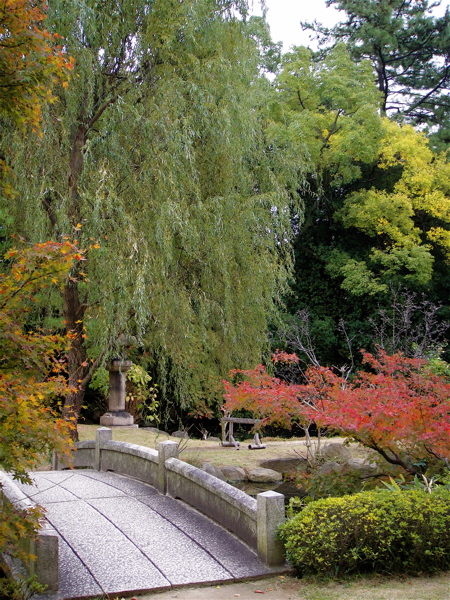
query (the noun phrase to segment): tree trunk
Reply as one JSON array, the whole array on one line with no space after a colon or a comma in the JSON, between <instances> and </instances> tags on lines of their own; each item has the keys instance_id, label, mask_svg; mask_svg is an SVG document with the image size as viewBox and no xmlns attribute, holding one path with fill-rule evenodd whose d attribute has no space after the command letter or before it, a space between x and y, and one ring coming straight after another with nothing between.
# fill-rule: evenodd
<instances>
[{"instance_id":1,"label":"tree trunk","mask_svg":"<svg viewBox=\"0 0 450 600\"><path fill-rule=\"evenodd\" d=\"M78 282L69 279L63 290L63 312L67 335L70 340L70 345L67 355L67 364L69 384L71 392L66 396L62 413L64 418L73 424L72 435L74 440L79 439L76 426L83 401L88 379L84 381L89 371L85 341L84 315L86 310L86 304L81 302ZM84 149L87 138L87 128L82 124L84 116L80 116L79 123L74 129L72 136L72 146L69 165L70 171L68 182L68 194L70 201L68 214L70 222L75 229L80 222L81 215L78 186L84 163Z\"/></svg>"},{"instance_id":2,"label":"tree trunk","mask_svg":"<svg viewBox=\"0 0 450 600\"><path fill-rule=\"evenodd\" d=\"M79 294L78 283L69 280L64 287L63 292L63 312L66 324L66 330L71 343L67 355L67 364L69 383L71 392L66 396L63 409L63 417L67 420L73 423L73 435L74 439L77 437L76 426L84 397L87 381L84 381L89 371L86 348L84 343L85 337L83 322L85 310L85 306L80 303Z\"/></svg>"}]
</instances>

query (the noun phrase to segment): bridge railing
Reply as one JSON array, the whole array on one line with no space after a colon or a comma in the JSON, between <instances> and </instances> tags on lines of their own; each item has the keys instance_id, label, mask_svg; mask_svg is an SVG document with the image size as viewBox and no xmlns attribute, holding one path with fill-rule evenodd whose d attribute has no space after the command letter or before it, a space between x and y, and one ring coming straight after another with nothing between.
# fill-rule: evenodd
<instances>
[{"instance_id":1,"label":"bridge railing","mask_svg":"<svg viewBox=\"0 0 450 600\"><path fill-rule=\"evenodd\" d=\"M283 544L277 538L277 528L285 519L284 496L275 492L265 492L257 495L256 500L227 483L183 461L178 458L178 444L172 440L159 443L156 450L129 443L112 441L112 430L107 428L98 428L95 440L77 443L73 464L75 468L91 468L103 471L111 471L132 477L156 487L162 493L184 501L232 532L254 549L265 564L272 566L283 565L285 560ZM56 458L53 466L54 470L67 467Z\"/></svg>"},{"instance_id":2,"label":"bridge railing","mask_svg":"<svg viewBox=\"0 0 450 600\"><path fill-rule=\"evenodd\" d=\"M57 533L48 522L42 522L37 539L23 539L22 548L28 557L26 565L13 559L6 554L2 556L3 563L13 573L22 571L25 566L28 575L35 575L38 582L47 587L49 591L59 590L59 571L58 567L59 549L59 538ZM7 502L19 511L28 511L36 507L35 503L29 499L6 473L0 471L0 502Z\"/></svg>"}]
</instances>

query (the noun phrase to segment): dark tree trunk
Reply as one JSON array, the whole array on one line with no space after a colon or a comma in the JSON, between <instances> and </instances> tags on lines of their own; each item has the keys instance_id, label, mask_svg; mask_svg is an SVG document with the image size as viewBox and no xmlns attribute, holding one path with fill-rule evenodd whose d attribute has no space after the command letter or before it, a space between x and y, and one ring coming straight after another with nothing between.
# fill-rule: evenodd
<instances>
[{"instance_id":1,"label":"dark tree trunk","mask_svg":"<svg viewBox=\"0 0 450 600\"><path fill-rule=\"evenodd\" d=\"M67 364L69 383L71 392L66 396L63 409L63 417L67 420L74 424L73 431L74 440L77 437L76 426L83 401L86 387L88 381L87 377L89 372L87 352L85 345L84 321L85 305L80 304L78 282L69 280L64 287L63 292L63 312L66 324L66 330L71 343L67 355Z\"/></svg>"},{"instance_id":2,"label":"dark tree trunk","mask_svg":"<svg viewBox=\"0 0 450 600\"><path fill-rule=\"evenodd\" d=\"M90 378L85 341L84 317L86 309L86 300L80 301L80 292L78 283L75 276L67 281L62 291L63 305L63 311L66 333L70 341L67 357L68 383L71 389L70 393L66 396L62 412L64 419L73 423L72 436L75 441L78 437L76 426L83 401L86 387ZM84 156L84 149L87 138L87 129L83 124L84 115L80 115L79 123L74 129L72 135L72 147L69 160L68 192L69 204L68 216L71 224L75 228L81 220L78 185L83 170Z\"/></svg>"}]
</instances>

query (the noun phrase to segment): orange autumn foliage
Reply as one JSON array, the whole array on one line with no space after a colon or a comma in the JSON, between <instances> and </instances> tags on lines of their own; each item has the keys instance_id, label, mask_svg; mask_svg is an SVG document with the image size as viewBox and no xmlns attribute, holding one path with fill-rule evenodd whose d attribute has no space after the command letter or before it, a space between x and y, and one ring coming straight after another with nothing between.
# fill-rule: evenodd
<instances>
[{"instance_id":1,"label":"orange autumn foliage","mask_svg":"<svg viewBox=\"0 0 450 600\"><path fill-rule=\"evenodd\" d=\"M35 468L55 450L69 459L72 446L70 439L70 425L59 417L52 408L59 397L68 391L64 368L64 362L60 357L68 342L63 336L40 330L31 330L26 326L27 316L37 300L38 293L45 287L61 285L70 275L70 271L76 261L75 255L81 251L67 239L64 243L48 242L26 247L20 250L13 248L6 253L5 257L11 264L8 273L0 275L0 467L22 481L29 481L28 471ZM20 540L36 531L40 511L16 514L5 504L0 506L0 550L21 557Z\"/></svg>"},{"instance_id":2,"label":"orange autumn foliage","mask_svg":"<svg viewBox=\"0 0 450 600\"><path fill-rule=\"evenodd\" d=\"M52 94L52 87L57 83L67 84L68 75L73 65L73 60L66 55L60 44L59 36L46 30L44 26L45 18L45 5L41 2L35 2L31 0L3 0L0 4L0 113L13 119L15 124L21 126L27 123L35 127L39 123L42 103L55 100Z\"/></svg>"}]
</instances>

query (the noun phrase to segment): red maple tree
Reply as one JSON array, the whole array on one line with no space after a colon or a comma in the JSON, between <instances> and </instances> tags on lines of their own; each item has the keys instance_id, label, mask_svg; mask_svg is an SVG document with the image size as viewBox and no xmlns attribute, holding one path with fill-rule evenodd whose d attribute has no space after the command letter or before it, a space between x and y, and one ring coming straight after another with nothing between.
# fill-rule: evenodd
<instances>
[{"instance_id":1,"label":"red maple tree","mask_svg":"<svg viewBox=\"0 0 450 600\"><path fill-rule=\"evenodd\" d=\"M303 427L313 421L319 426L336 431L376 451L390 463L399 465L411 474L425 472L431 463L438 461L447 464L450 457L450 384L447 380L432 373L425 360L408 358L399 353L391 356L380 350L377 357L365 352L362 360L368 366L368 371L359 371L350 382L337 375L330 368L312 367L306 372L304 385L293 385L270 376L262 365L251 371L234 370L230 374L236 383L225 382L225 400L224 409L230 412L244 408L263 419L263 426L270 424L290 427L297 423Z\"/></svg>"}]
</instances>

